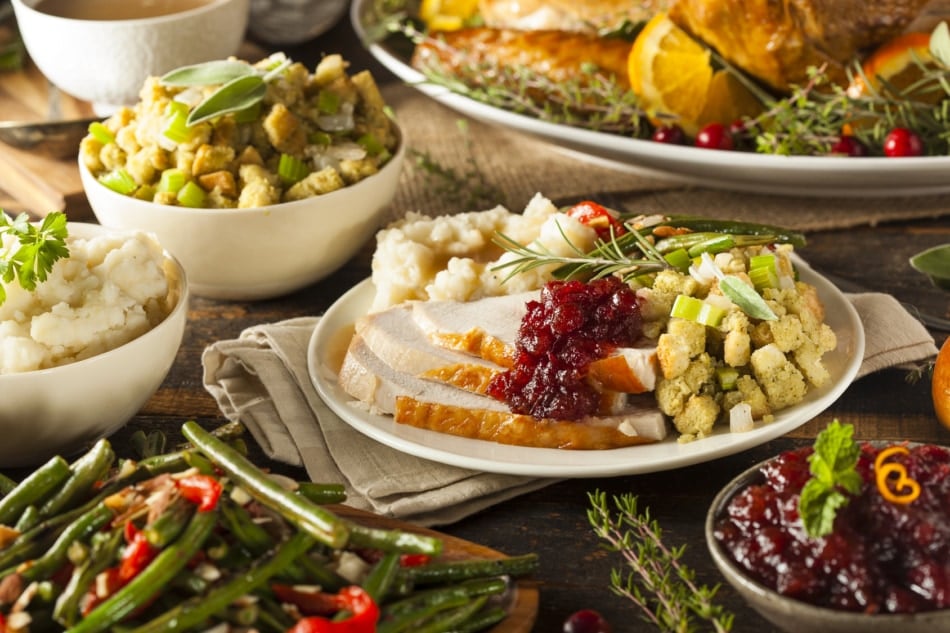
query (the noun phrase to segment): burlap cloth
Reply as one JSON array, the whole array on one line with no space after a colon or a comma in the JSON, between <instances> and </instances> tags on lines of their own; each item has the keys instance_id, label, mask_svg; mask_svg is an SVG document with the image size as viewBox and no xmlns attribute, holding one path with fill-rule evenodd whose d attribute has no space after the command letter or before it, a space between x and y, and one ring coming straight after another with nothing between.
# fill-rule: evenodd
<instances>
[{"instance_id":1,"label":"burlap cloth","mask_svg":"<svg viewBox=\"0 0 950 633\"><path fill-rule=\"evenodd\" d=\"M545 142L469 120L463 134L456 125L463 117L403 85L386 86L385 95L408 134L411 154L388 220L396 219L410 209L433 215L489 208L501 203L511 209L522 209L538 191L554 201L596 195L595 199L631 211L695 213L749 221L771 221L802 230L838 228L891 220L928 217L947 212L947 197L915 198L909 200L801 199L700 189L617 171L558 152ZM271 458L304 467L314 481L344 481L350 505L427 525L447 524L499 502L549 484L553 480L475 472L410 456L365 437L327 409L312 385L307 367L307 348L318 316L250 327L236 339L215 343L203 353L204 383L227 418L243 422ZM937 353L932 336L890 296L883 294L849 295L861 316L867 336L866 354L859 375L925 359ZM482 206L464 204L472 193L484 196ZM423 157L430 162L424 169L416 163ZM453 174L447 178L433 177L434 172Z\"/></svg>"},{"instance_id":2,"label":"burlap cloth","mask_svg":"<svg viewBox=\"0 0 950 633\"><path fill-rule=\"evenodd\" d=\"M391 211L393 220L409 209L435 215L487 208L500 203L513 210L522 210L534 194L540 192L553 201L567 201L586 196L623 211L657 213L687 213L746 221L772 223L803 231L830 230L890 221L932 218L950 213L950 194L887 198L854 198L798 197L726 191L693 186L622 171L561 151L550 144L518 132L468 119L404 84L390 84L383 87L384 95L409 137L411 153ZM484 178L483 186L502 196L480 207L464 208L464 197L442 187L449 179L432 177L433 168L420 168L414 159L421 155L431 159L438 168L455 170L457 181L471 186L476 183L475 174ZM464 122L466 129L460 133L458 123Z\"/></svg>"}]
</instances>

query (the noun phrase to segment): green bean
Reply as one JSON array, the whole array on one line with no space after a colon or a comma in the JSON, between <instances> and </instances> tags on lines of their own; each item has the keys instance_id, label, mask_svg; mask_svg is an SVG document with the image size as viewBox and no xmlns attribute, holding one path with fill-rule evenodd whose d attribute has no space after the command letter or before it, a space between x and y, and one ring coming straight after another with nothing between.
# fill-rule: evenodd
<instances>
[{"instance_id":1,"label":"green bean","mask_svg":"<svg viewBox=\"0 0 950 633\"><path fill-rule=\"evenodd\" d=\"M518 576L528 574L536 570L538 566L538 556L534 553L519 556L495 559L477 559L443 562L435 562L424 565L400 569L402 575L406 576L416 585L422 585L455 581L473 578L506 575Z\"/></svg>"},{"instance_id":2,"label":"green bean","mask_svg":"<svg viewBox=\"0 0 950 633\"><path fill-rule=\"evenodd\" d=\"M400 530L390 530L370 527L349 522L348 526L350 533L350 544L355 546L372 548L387 551L398 551L404 553L418 553L436 556L441 553L443 545L442 540L436 537L428 536Z\"/></svg>"},{"instance_id":3,"label":"green bean","mask_svg":"<svg viewBox=\"0 0 950 633\"><path fill-rule=\"evenodd\" d=\"M297 492L311 501L322 505L338 503L343 503L346 499L345 487L341 484L327 484L307 482L299 482Z\"/></svg>"},{"instance_id":4,"label":"green bean","mask_svg":"<svg viewBox=\"0 0 950 633\"><path fill-rule=\"evenodd\" d=\"M465 622L451 629L451 633L475 633L486 630L490 627L500 622L508 616L507 611L501 607L492 607L483 610Z\"/></svg>"},{"instance_id":5,"label":"green bean","mask_svg":"<svg viewBox=\"0 0 950 633\"><path fill-rule=\"evenodd\" d=\"M671 216L668 221L661 224L680 228L687 228L693 231L702 232L709 232L763 236L771 236L775 242L792 244L796 247L803 247L807 244L805 235L799 232L773 225L737 221L719 220L710 218L694 216Z\"/></svg>"},{"instance_id":6,"label":"green bean","mask_svg":"<svg viewBox=\"0 0 950 633\"><path fill-rule=\"evenodd\" d=\"M332 570L309 556L304 556L296 561L295 567L299 567L303 573L305 578L311 582L318 584L327 591L338 591L350 583L344 578Z\"/></svg>"},{"instance_id":7,"label":"green bean","mask_svg":"<svg viewBox=\"0 0 950 633\"><path fill-rule=\"evenodd\" d=\"M81 499L88 496L95 483L104 477L111 467L115 459L115 455L109 442L102 438L85 454L76 461L71 467L72 473L59 490L54 494L39 508L41 516L45 517L54 515L61 510L70 508Z\"/></svg>"},{"instance_id":8,"label":"green bean","mask_svg":"<svg viewBox=\"0 0 950 633\"><path fill-rule=\"evenodd\" d=\"M266 529L252 520L250 515L244 507L227 499L222 499L220 504L222 520L227 529L232 533L238 542L256 557L273 546L273 539Z\"/></svg>"},{"instance_id":9,"label":"green bean","mask_svg":"<svg viewBox=\"0 0 950 633\"><path fill-rule=\"evenodd\" d=\"M272 556L266 554L257 560L252 567L239 574L229 581L206 594L187 601L135 629L133 633L159 633L185 630L202 622L223 610L237 598L252 591L313 546L316 540L310 535L303 532L297 532L280 546Z\"/></svg>"},{"instance_id":10,"label":"green bean","mask_svg":"<svg viewBox=\"0 0 950 633\"><path fill-rule=\"evenodd\" d=\"M196 512L178 540L161 551L152 562L126 585L99 605L75 626L71 629L70 633L89 633L108 630L115 624L133 612L162 590L189 561L201 547L217 523L217 511Z\"/></svg>"},{"instance_id":11,"label":"green bean","mask_svg":"<svg viewBox=\"0 0 950 633\"><path fill-rule=\"evenodd\" d=\"M416 592L409 596L397 601L389 603L382 607L383 616L398 616L420 610L428 605L439 604L445 602L455 603L460 599L467 601L474 597L484 595L495 595L504 593L508 587L507 581L501 577L479 578Z\"/></svg>"},{"instance_id":12,"label":"green bean","mask_svg":"<svg viewBox=\"0 0 950 633\"><path fill-rule=\"evenodd\" d=\"M24 509L29 505L37 505L54 489L69 477L71 473L68 462L60 456L56 456L38 468L23 480L11 491L0 500L0 524L13 525Z\"/></svg>"},{"instance_id":13,"label":"green bean","mask_svg":"<svg viewBox=\"0 0 950 633\"><path fill-rule=\"evenodd\" d=\"M399 569L400 557L401 555L397 552L388 552L376 563L367 575L362 585L364 589L373 599L377 604L381 604L394 580Z\"/></svg>"},{"instance_id":14,"label":"green bean","mask_svg":"<svg viewBox=\"0 0 950 633\"><path fill-rule=\"evenodd\" d=\"M153 546L160 549L175 540L184 529L188 523L195 510L195 505L184 499L179 497L154 520L143 528L143 533L147 541Z\"/></svg>"},{"instance_id":15,"label":"green bean","mask_svg":"<svg viewBox=\"0 0 950 633\"><path fill-rule=\"evenodd\" d=\"M35 560L21 572L24 580L29 581L39 580L47 577L61 568L66 563L69 546L76 541L84 541L114 518L114 512L105 505L99 504L91 510L82 515L66 527L48 551L41 557Z\"/></svg>"},{"instance_id":16,"label":"green bean","mask_svg":"<svg viewBox=\"0 0 950 633\"><path fill-rule=\"evenodd\" d=\"M15 525L15 529L22 534L23 533L31 529L39 523L41 519L39 509L34 505L29 505L21 513Z\"/></svg>"},{"instance_id":17,"label":"green bean","mask_svg":"<svg viewBox=\"0 0 950 633\"><path fill-rule=\"evenodd\" d=\"M211 434L215 437L224 441L229 441L240 439L244 433L244 427L242 423L238 422L227 422L211 430ZM194 448L194 444L189 441L179 444L177 448L182 451Z\"/></svg>"},{"instance_id":18,"label":"green bean","mask_svg":"<svg viewBox=\"0 0 950 633\"><path fill-rule=\"evenodd\" d=\"M483 596L475 599L469 603L450 610L438 614L430 621L417 628L413 629L414 633L445 633L464 623L483 608L488 598Z\"/></svg>"},{"instance_id":19,"label":"green bean","mask_svg":"<svg viewBox=\"0 0 950 633\"><path fill-rule=\"evenodd\" d=\"M422 604L418 609L382 617L377 626L376 633L403 633L409 631L415 632L425 622L430 620L440 612L465 606L471 602L471 598L460 595L455 595L438 602Z\"/></svg>"},{"instance_id":20,"label":"green bean","mask_svg":"<svg viewBox=\"0 0 950 633\"><path fill-rule=\"evenodd\" d=\"M116 529L109 532L95 535L92 540L92 551L84 563L75 569L69 581L57 600L53 612L54 619L60 624L68 628L74 625L80 618L80 602L94 582L97 576L111 565L115 559L123 539L122 530Z\"/></svg>"},{"instance_id":21,"label":"green bean","mask_svg":"<svg viewBox=\"0 0 950 633\"><path fill-rule=\"evenodd\" d=\"M297 494L286 490L254 466L249 460L222 441L203 429L196 422L188 421L182 427L183 434L203 453L219 466L237 483L246 489L250 495L263 504L279 512L289 521L315 537L318 541L336 549L340 548L348 542L349 534L346 523L327 510Z\"/></svg>"},{"instance_id":22,"label":"green bean","mask_svg":"<svg viewBox=\"0 0 950 633\"><path fill-rule=\"evenodd\" d=\"M155 431L148 433L140 429L133 433L130 440L133 447L142 459L151 457L165 453L166 438L165 434L159 431Z\"/></svg>"}]
</instances>

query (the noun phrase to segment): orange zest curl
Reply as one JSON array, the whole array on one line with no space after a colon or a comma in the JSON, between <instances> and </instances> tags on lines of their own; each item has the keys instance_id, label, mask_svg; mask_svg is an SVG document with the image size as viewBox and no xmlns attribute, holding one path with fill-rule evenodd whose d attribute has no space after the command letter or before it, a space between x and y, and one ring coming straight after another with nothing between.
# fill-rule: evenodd
<instances>
[{"instance_id":1,"label":"orange zest curl","mask_svg":"<svg viewBox=\"0 0 950 633\"><path fill-rule=\"evenodd\" d=\"M891 446L879 452L875 460L875 476L878 489L882 497L891 503L904 504L909 504L919 497L921 490L919 483L907 475L907 471L904 465L899 463L885 463L887 459L896 454L909 454L909 450L903 446Z\"/></svg>"}]
</instances>

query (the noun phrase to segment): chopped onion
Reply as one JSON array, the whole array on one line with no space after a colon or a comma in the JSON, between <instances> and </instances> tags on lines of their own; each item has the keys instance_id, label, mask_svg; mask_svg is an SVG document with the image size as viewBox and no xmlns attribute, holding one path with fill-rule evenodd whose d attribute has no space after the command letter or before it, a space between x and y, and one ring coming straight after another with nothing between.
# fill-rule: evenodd
<instances>
[{"instance_id":1,"label":"chopped onion","mask_svg":"<svg viewBox=\"0 0 950 633\"><path fill-rule=\"evenodd\" d=\"M730 420L730 431L735 433L751 431L754 427L754 421L751 412L751 405L745 402L740 402L732 407L729 412Z\"/></svg>"},{"instance_id":2,"label":"chopped onion","mask_svg":"<svg viewBox=\"0 0 950 633\"><path fill-rule=\"evenodd\" d=\"M352 130L355 125L355 121L353 113L353 105L349 103L343 103L338 113L318 116L316 120L317 126L322 130L328 132L340 132Z\"/></svg>"},{"instance_id":3,"label":"chopped onion","mask_svg":"<svg viewBox=\"0 0 950 633\"><path fill-rule=\"evenodd\" d=\"M689 271L690 276L694 278L700 284L707 286L713 282L721 273L709 253L702 253L699 265L695 265L690 266Z\"/></svg>"}]
</instances>

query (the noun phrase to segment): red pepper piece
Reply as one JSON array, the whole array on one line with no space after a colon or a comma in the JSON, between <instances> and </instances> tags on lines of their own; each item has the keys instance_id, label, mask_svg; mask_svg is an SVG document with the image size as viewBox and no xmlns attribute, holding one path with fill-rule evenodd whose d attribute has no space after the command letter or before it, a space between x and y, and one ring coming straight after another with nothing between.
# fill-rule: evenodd
<instances>
[{"instance_id":1,"label":"red pepper piece","mask_svg":"<svg viewBox=\"0 0 950 633\"><path fill-rule=\"evenodd\" d=\"M339 609L339 602L336 595L317 590L311 590L299 589L289 585L275 583L270 586L274 594L281 602L295 605L301 613L308 616L315 615L325 616L335 614Z\"/></svg>"},{"instance_id":2,"label":"red pepper piece","mask_svg":"<svg viewBox=\"0 0 950 633\"><path fill-rule=\"evenodd\" d=\"M591 201L582 201L567 211L567 215L596 231L600 239L608 242L611 238L611 229L614 237L625 234L627 230L621 221L612 213L601 205Z\"/></svg>"},{"instance_id":3,"label":"red pepper piece","mask_svg":"<svg viewBox=\"0 0 950 633\"><path fill-rule=\"evenodd\" d=\"M431 556L424 554L401 554L399 561L399 565L402 567L416 567L425 565L429 563L431 559Z\"/></svg>"},{"instance_id":4,"label":"red pepper piece","mask_svg":"<svg viewBox=\"0 0 950 633\"><path fill-rule=\"evenodd\" d=\"M378 607L369 594L360 587L355 585L342 588L338 594L330 594L331 598L336 602L338 611L345 611L350 614L346 619L335 621L322 617L314 616L299 620L287 633L375 633L379 614Z\"/></svg>"},{"instance_id":5,"label":"red pepper piece","mask_svg":"<svg viewBox=\"0 0 950 633\"><path fill-rule=\"evenodd\" d=\"M177 484L179 491L185 499L196 504L199 512L211 511L216 507L222 492L222 487L219 481L210 475L195 474L178 479Z\"/></svg>"}]
</instances>

